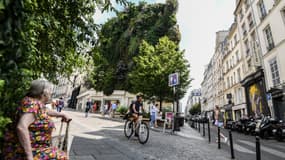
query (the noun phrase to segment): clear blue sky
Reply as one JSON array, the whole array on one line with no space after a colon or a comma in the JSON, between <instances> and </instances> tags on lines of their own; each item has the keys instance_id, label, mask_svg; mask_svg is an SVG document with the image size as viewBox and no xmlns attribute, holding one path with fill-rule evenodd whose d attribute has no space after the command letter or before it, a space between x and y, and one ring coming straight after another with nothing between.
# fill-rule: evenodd
<instances>
[{"instance_id":1,"label":"clear blue sky","mask_svg":"<svg viewBox=\"0 0 285 160\"><path fill-rule=\"evenodd\" d=\"M235 0L179 0L179 6L177 15L177 19L181 34L182 38L180 44L180 48L185 50L185 56L188 60L191 66L190 73L191 76L194 80L191 85L192 86L189 90L187 94L182 100L183 107L185 106L189 92L193 89L200 88L200 85L203 79L204 68L208 63L211 57L214 53L215 41L215 33L220 30L227 30L233 22L234 18L233 14L235 6ZM97 22L101 23L105 22L107 18L115 15L108 13L103 14L97 13L94 18ZM166 0L145 0L146 2L153 3L164 3ZM131 0L134 2L139 2L139 0Z\"/></svg>"}]
</instances>

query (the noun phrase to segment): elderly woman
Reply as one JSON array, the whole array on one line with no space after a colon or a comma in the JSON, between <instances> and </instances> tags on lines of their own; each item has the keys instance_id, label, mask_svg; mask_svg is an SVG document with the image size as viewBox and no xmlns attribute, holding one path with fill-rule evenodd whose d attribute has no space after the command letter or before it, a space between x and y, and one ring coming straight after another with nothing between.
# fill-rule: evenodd
<instances>
[{"instance_id":1,"label":"elderly woman","mask_svg":"<svg viewBox=\"0 0 285 160\"><path fill-rule=\"evenodd\" d=\"M59 117L66 121L71 120L63 113L56 112L45 108L45 104L50 101L51 95L51 84L45 80L34 80L31 85L30 89L22 101L16 112L16 116L10 128L6 131L5 138L3 155L5 160L31 160L35 159L39 160L48 159L52 159L61 160L68 159L66 153L63 152L54 147L51 146L51 135L53 130L55 126L53 122L51 121L51 117Z\"/></svg>"}]
</instances>

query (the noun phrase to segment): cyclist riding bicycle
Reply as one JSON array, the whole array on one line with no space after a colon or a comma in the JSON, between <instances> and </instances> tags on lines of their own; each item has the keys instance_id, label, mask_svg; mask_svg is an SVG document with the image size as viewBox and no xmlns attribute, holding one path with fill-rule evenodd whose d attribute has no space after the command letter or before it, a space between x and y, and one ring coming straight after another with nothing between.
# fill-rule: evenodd
<instances>
[{"instance_id":1,"label":"cyclist riding bicycle","mask_svg":"<svg viewBox=\"0 0 285 160\"><path fill-rule=\"evenodd\" d=\"M133 117L135 122L137 122L139 117L139 114L140 110L143 110L142 97L143 96L138 95L137 97L137 101L134 103L132 105L130 109L130 112L132 116Z\"/></svg>"},{"instance_id":2,"label":"cyclist riding bicycle","mask_svg":"<svg viewBox=\"0 0 285 160\"><path fill-rule=\"evenodd\" d=\"M139 118L139 114L143 114L139 112L145 110L143 109L142 96L138 95L137 97L137 101L131 105L130 109L131 117L135 119L134 120L135 124L137 124Z\"/></svg>"}]
</instances>

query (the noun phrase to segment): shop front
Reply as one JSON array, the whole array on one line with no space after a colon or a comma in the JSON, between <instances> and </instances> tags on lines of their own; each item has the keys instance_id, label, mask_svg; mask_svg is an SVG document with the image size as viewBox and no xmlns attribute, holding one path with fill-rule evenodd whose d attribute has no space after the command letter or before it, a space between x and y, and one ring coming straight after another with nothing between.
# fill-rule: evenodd
<instances>
[{"instance_id":1,"label":"shop front","mask_svg":"<svg viewBox=\"0 0 285 160\"><path fill-rule=\"evenodd\" d=\"M283 84L277 87L273 87L268 91L271 95L269 100L272 100L273 110L276 119L285 121L285 83L283 83Z\"/></svg>"},{"instance_id":2,"label":"shop front","mask_svg":"<svg viewBox=\"0 0 285 160\"><path fill-rule=\"evenodd\" d=\"M233 105L231 102L230 104L224 105L224 116L225 126L226 128L230 128L232 126L233 118L233 111L232 109Z\"/></svg>"},{"instance_id":3,"label":"shop front","mask_svg":"<svg viewBox=\"0 0 285 160\"><path fill-rule=\"evenodd\" d=\"M258 71L246 77L241 83L245 89L246 100L247 106L247 110L248 116L251 116L257 118L261 116L261 115L270 116L270 110L267 103L266 94L264 75L263 71L264 70L260 69Z\"/></svg>"}]
</instances>

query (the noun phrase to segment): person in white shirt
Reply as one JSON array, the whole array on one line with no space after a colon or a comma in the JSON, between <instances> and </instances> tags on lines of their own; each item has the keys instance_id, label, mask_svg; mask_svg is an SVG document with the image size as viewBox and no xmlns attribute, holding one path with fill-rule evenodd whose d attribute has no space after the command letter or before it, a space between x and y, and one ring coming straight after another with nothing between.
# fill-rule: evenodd
<instances>
[{"instance_id":1,"label":"person in white shirt","mask_svg":"<svg viewBox=\"0 0 285 160\"><path fill-rule=\"evenodd\" d=\"M152 129L154 126L157 127L156 120L158 110L156 106L158 106L156 105L158 104L154 105L154 101L150 106L150 115L151 119L150 126Z\"/></svg>"}]
</instances>

